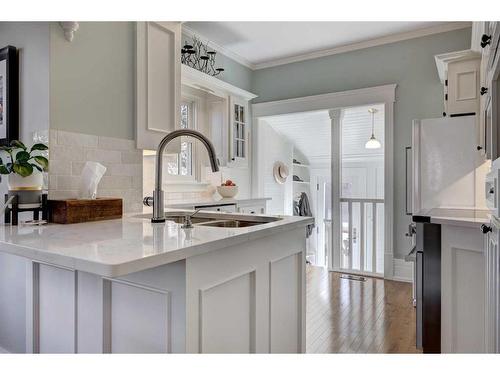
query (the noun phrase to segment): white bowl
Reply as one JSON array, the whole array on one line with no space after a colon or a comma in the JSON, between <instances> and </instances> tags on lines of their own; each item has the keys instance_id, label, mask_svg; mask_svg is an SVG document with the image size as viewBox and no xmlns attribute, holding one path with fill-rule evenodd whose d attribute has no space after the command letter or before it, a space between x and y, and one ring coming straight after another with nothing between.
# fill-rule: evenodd
<instances>
[{"instance_id":1,"label":"white bowl","mask_svg":"<svg viewBox=\"0 0 500 375\"><path fill-rule=\"evenodd\" d=\"M217 192L224 198L232 198L236 196L238 192L238 186L217 186Z\"/></svg>"}]
</instances>

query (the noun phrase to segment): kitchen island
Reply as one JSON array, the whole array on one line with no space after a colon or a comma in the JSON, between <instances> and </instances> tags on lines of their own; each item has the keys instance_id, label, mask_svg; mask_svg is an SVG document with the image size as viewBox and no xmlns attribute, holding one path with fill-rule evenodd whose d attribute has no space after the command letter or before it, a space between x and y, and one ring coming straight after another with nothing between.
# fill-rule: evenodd
<instances>
[{"instance_id":1,"label":"kitchen island","mask_svg":"<svg viewBox=\"0 0 500 375\"><path fill-rule=\"evenodd\" d=\"M38 353L231 353L305 352L305 226L313 222L313 218L295 217L268 217L236 214L200 213L193 218L194 228L184 230L180 224L183 213L168 211L169 221L161 224L151 224L149 212L126 216L121 219L69 225L51 224L39 227L19 226L0 226L0 321L0 351ZM261 222L239 227L219 225L225 222L250 222L256 220Z\"/></svg>"}]
</instances>

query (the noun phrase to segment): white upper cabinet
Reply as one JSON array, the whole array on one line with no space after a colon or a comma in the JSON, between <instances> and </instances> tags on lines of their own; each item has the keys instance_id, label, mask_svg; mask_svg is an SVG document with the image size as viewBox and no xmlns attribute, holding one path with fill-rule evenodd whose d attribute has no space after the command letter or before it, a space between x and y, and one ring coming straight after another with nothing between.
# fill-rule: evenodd
<instances>
[{"instance_id":1,"label":"white upper cabinet","mask_svg":"<svg viewBox=\"0 0 500 375\"><path fill-rule=\"evenodd\" d=\"M235 166L248 166L249 137L250 133L249 128L248 101L238 97L232 96L230 98L230 115L229 138L230 139L229 146L229 163Z\"/></svg>"},{"instance_id":2,"label":"white upper cabinet","mask_svg":"<svg viewBox=\"0 0 500 375\"><path fill-rule=\"evenodd\" d=\"M137 92L136 99L136 113L137 119L136 128L137 148L142 149L156 149L162 138L170 132L178 128L181 96L181 64L180 60L181 38L181 24L177 22L137 22L136 39L136 88Z\"/></svg>"},{"instance_id":3,"label":"white upper cabinet","mask_svg":"<svg viewBox=\"0 0 500 375\"><path fill-rule=\"evenodd\" d=\"M460 61L453 61L448 64L448 70L447 79L448 83L446 92L445 103L445 111L449 117L464 115L474 115L478 114L479 108L479 83L480 59L478 55L476 58Z\"/></svg>"},{"instance_id":4,"label":"white upper cabinet","mask_svg":"<svg viewBox=\"0 0 500 375\"><path fill-rule=\"evenodd\" d=\"M444 110L443 115L451 117L469 115L477 115L479 111L480 64L480 54L469 50L443 54L435 56L436 63L440 79L444 86Z\"/></svg>"},{"instance_id":5,"label":"white upper cabinet","mask_svg":"<svg viewBox=\"0 0 500 375\"><path fill-rule=\"evenodd\" d=\"M479 131L479 138L478 149L489 159L494 160L500 156L500 135L498 122L500 110L500 101L498 93L500 84L498 78L500 74L500 22L473 22L471 48L479 52L481 57L480 68L480 83L479 85L480 105L478 125Z\"/></svg>"}]
</instances>

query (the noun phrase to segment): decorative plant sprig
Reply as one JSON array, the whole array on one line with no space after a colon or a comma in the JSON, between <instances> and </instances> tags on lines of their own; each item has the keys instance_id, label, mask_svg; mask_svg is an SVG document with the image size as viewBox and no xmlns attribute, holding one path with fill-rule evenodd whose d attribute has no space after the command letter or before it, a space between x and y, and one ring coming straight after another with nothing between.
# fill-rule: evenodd
<instances>
[{"instance_id":1,"label":"decorative plant sprig","mask_svg":"<svg viewBox=\"0 0 500 375\"><path fill-rule=\"evenodd\" d=\"M40 155L31 155L35 151L44 151L49 149L46 145L39 143L33 145L30 150L20 141L14 139L9 146L1 146L0 151L6 152L11 161L4 164L3 158L0 158L0 174L6 175L11 173L15 173L23 177L31 176L35 168L40 172L48 170L48 159Z\"/></svg>"}]
</instances>

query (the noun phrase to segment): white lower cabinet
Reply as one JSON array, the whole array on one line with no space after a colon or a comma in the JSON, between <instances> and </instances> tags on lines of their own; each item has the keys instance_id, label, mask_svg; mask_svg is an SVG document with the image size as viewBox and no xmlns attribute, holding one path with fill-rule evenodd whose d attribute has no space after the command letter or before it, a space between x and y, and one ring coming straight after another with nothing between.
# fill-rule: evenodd
<instances>
[{"instance_id":1,"label":"white lower cabinet","mask_svg":"<svg viewBox=\"0 0 500 375\"><path fill-rule=\"evenodd\" d=\"M11 351L41 353L291 353L305 352L305 227L297 227L250 240L235 240L231 246L206 252L200 249L199 254L176 262L113 278L48 264L0 253L0 269L19 263L18 269L27 271L21 274L0 275L0 280L21 291L17 294L0 287L0 351ZM4 328L16 324L21 326L11 332ZM17 315L24 315L25 321L17 319Z\"/></svg>"},{"instance_id":2,"label":"white lower cabinet","mask_svg":"<svg viewBox=\"0 0 500 375\"><path fill-rule=\"evenodd\" d=\"M485 292L484 279L485 268L484 255L484 236L478 227L469 227L450 225L441 225L442 252L441 259L441 353L481 353L485 352L484 343L485 332L484 321Z\"/></svg>"}]
</instances>

